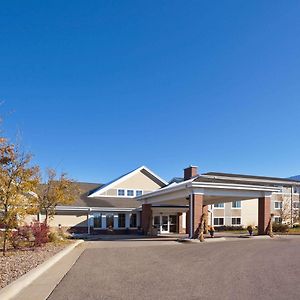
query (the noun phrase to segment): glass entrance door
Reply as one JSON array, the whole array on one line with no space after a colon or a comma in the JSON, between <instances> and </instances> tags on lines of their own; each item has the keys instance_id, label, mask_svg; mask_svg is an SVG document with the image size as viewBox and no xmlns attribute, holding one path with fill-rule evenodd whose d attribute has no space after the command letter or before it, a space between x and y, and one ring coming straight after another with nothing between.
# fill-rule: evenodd
<instances>
[{"instance_id":1,"label":"glass entrance door","mask_svg":"<svg viewBox=\"0 0 300 300\"><path fill-rule=\"evenodd\" d=\"M159 214L158 216L154 216L153 220L153 224L155 227L155 229L156 227L159 233L161 230L160 226L161 227L160 223L161 224L160 218Z\"/></svg>"},{"instance_id":2,"label":"glass entrance door","mask_svg":"<svg viewBox=\"0 0 300 300\"><path fill-rule=\"evenodd\" d=\"M153 218L153 225L157 228L159 233L176 233L177 231L177 221L178 223L177 215L165 215L162 214L158 215L154 215Z\"/></svg>"},{"instance_id":3,"label":"glass entrance door","mask_svg":"<svg viewBox=\"0 0 300 300\"><path fill-rule=\"evenodd\" d=\"M169 215L163 215L159 214L161 215L154 215L153 218L153 225L157 228L159 233L168 233L170 232Z\"/></svg>"}]
</instances>

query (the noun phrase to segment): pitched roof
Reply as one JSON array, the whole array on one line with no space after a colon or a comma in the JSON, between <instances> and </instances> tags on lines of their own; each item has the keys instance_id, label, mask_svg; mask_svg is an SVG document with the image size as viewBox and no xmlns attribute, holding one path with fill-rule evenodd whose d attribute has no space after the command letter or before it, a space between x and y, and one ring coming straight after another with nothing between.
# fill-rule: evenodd
<instances>
[{"instance_id":1,"label":"pitched roof","mask_svg":"<svg viewBox=\"0 0 300 300\"><path fill-rule=\"evenodd\" d=\"M242 183L248 184L251 182L259 185L260 184L264 184L268 183L275 186L281 184L279 185L284 185L299 184L299 181L288 178L271 177L265 176L246 175L242 174L225 173L215 172L207 172L209 173L205 173L200 176L202 178L206 176L211 180L226 180L230 182L234 181L238 181Z\"/></svg>"},{"instance_id":2,"label":"pitched roof","mask_svg":"<svg viewBox=\"0 0 300 300\"><path fill-rule=\"evenodd\" d=\"M169 181L169 185L173 183L178 183L184 181L184 178L182 177L174 177Z\"/></svg>"},{"instance_id":3,"label":"pitched roof","mask_svg":"<svg viewBox=\"0 0 300 300\"><path fill-rule=\"evenodd\" d=\"M115 208L136 208L140 206L140 205L136 200L132 198L120 197L87 197L92 193L103 185L101 184L94 183L78 182L74 182L78 187L80 191L78 195L73 203L68 205L63 206L80 207L97 207L101 208L103 207L110 208L108 207Z\"/></svg>"},{"instance_id":4,"label":"pitched roof","mask_svg":"<svg viewBox=\"0 0 300 300\"><path fill-rule=\"evenodd\" d=\"M294 175L296 176L289 177L289 179L297 181L300 181L300 175Z\"/></svg>"}]
</instances>

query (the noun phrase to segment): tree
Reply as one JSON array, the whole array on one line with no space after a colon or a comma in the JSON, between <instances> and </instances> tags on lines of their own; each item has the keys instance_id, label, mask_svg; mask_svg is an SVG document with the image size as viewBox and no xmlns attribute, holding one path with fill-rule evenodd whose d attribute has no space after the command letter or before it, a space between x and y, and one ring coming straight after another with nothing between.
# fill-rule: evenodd
<instances>
[{"instance_id":1,"label":"tree","mask_svg":"<svg viewBox=\"0 0 300 300\"><path fill-rule=\"evenodd\" d=\"M285 225L286 224L292 225L295 220L294 219L293 200L292 187L286 187L286 189L285 187L280 195L279 194L277 200L281 202L281 205L279 213L282 221Z\"/></svg>"},{"instance_id":2,"label":"tree","mask_svg":"<svg viewBox=\"0 0 300 300\"><path fill-rule=\"evenodd\" d=\"M16 229L26 215L35 213L37 208L36 203L37 198L34 193L39 181L39 168L35 166L30 166L31 159L31 155L21 152L18 147L7 142L6 138L0 138L0 221L1 225L4 229L3 246L3 255L5 255L7 248L7 242L11 236L13 229Z\"/></svg>"},{"instance_id":3,"label":"tree","mask_svg":"<svg viewBox=\"0 0 300 300\"><path fill-rule=\"evenodd\" d=\"M45 213L45 224L48 225L48 220L54 217L56 207L59 205L67 205L73 203L75 199L79 192L78 188L74 181L68 178L66 173L62 173L57 179L57 172L53 169L47 169L47 175L46 182L40 185L37 192L38 198L38 204L40 213Z\"/></svg>"}]
</instances>

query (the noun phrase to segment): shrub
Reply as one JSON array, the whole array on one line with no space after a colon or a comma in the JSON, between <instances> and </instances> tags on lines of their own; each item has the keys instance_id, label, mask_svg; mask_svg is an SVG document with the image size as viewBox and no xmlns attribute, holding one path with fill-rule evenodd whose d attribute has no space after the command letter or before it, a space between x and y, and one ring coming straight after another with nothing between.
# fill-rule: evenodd
<instances>
[{"instance_id":1,"label":"shrub","mask_svg":"<svg viewBox=\"0 0 300 300\"><path fill-rule=\"evenodd\" d=\"M22 245L33 243L35 238L33 234L31 225L26 225L19 227L17 230L13 231L11 235L10 240L11 243L14 248L20 248L21 244Z\"/></svg>"},{"instance_id":2,"label":"shrub","mask_svg":"<svg viewBox=\"0 0 300 300\"><path fill-rule=\"evenodd\" d=\"M37 222L35 222L31 224L32 228L32 232L34 237L34 246L40 246L43 244L47 243L49 240L48 236L49 234L49 226L43 223Z\"/></svg>"},{"instance_id":3,"label":"shrub","mask_svg":"<svg viewBox=\"0 0 300 300\"><path fill-rule=\"evenodd\" d=\"M232 231L241 230L245 229L241 226L227 226L223 225L225 226L221 226L215 227L216 232L217 231Z\"/></svg>"},{"instance_id":4,"label":"shrub","mask_svg":"<svg viewBox=\"0 0 300 300\"><path fill-rule=\"evenodd\" d=\"M60 239L59 235L55 232L50 232L48 236L49 243L50 242L56 242L60 240Z\"/></svg>"},{"instance_id":5,"label":"shrub","mask_svg":"<svg viewBox=\"0 0 300 300\"><path fill-rule=\"evenodd\" d=\"M48 238L49 242L55 242L53 243L65 240L67 237L63 232L59 232L53 231L49 233Z\"/></svg>"},{"instance_id":6,"label":"shrub","mask_svg":"<svg viewBox=\"0 0 300 300\"><path fill-rule=\"evenodd\" d=\"M11 244L15 249L20 248L26 246L40 246L48 242L49 227L43 223L40 223L36 221L28 225L28 224L21 226L16 229L12 230L9 235L9 240Z\"/></svg>"},{"instance_id":7,"label":"shrub","mask_svg":"<svg viewBox=\"0 0 300 300\"><path fill-rule=\"evenodd\" d=\"M283 224L277 223L274 222L272 225L273 232L276 232L287 233L289 228L287 224Z\"/></svg>"}]
</instances>

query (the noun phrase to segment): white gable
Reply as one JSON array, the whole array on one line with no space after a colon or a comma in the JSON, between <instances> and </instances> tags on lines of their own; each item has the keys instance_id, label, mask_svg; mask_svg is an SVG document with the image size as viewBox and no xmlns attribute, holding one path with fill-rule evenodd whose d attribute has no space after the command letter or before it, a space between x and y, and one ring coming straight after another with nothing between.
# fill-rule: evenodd
<instances>
[{"instance_id":1,"label":"white gable","mask_svg":"<svg viewBox=\"0 0 300 300\"><path fill-rule=\"evenodd\" d=\"M118 195L118 189L131 190L141 190L145 193L153 191L158 189L167 184L167 182L162 179L144 166L142 166L129 173L124 175L109 183L101 187L88 197L100 197L104 196L117 197Z\"/></svg>"}]
</instances>

